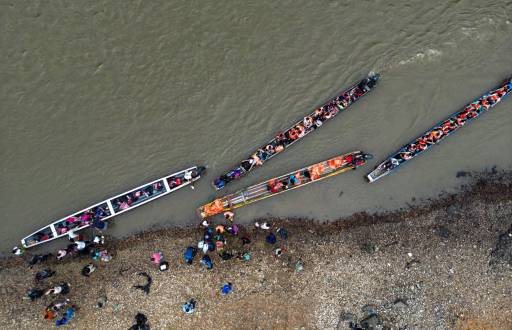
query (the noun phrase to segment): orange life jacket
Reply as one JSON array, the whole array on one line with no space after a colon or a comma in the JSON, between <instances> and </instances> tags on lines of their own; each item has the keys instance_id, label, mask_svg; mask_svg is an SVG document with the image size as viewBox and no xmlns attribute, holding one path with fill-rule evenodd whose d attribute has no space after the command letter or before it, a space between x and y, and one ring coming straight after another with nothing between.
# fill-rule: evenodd
<instances>
[{"instance_id":1,"label":"orange life jacket","mask_svg":"<svg viewBox=\"0 0 512 330\"><path fill-rule=\"evenodd\" d=\"M291 129L288 134L290 139L293 140L297 139L299 135L298 131L295 129Z\"/></svg>"},{"instance_id":2,"label":"orange life jacket","mask_svg":"<svg viewBox=\"0 0 512 330\"><path fill-rule=\"evenodd\" d=\"M318 179L323 173L325 169L322 163L318 163L320 164L313 165L310 169L311 179L314 180Z\"/></svg>"},{"instance_id":3,"label":"orange life jacket","mask_svg":"<svg viewBox=\"0 0 512 330\"><path fill-rule=\"evenodd\" d=\"M334 158L327 161L328 166L332 169L335 169L341 167L345 162L344 158L340 156L338 157Z\"/></svg>"}]
</instances>

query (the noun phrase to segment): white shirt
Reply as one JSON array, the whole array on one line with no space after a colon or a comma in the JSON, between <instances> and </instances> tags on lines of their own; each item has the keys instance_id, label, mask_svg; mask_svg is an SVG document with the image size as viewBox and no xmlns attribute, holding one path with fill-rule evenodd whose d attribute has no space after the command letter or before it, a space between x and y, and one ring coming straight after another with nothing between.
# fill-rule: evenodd
<instances>
[{"instance_id":1,"label":"white shirt","mask_svg":"<svg viewBox=\"0 0 512 330\"><path fill-rule=\"evenodd\" d=\"M77 237L78 235L72 230L68 232L68 235L70 239L73 239Z\"/></svg>"},{"instance_id":2,"label":"white shirt","mask_svg":"<svg viewBox=\"0 0 512 330\"><path fill-rule=\"evenodd\" d=\"M59 259L62 258L67 255L67 251L65 250L59 250L57 254L57 258Z\"/></svg>"},{"instance_id":3,"label":"white shirt","mask_svg":"<svg viewBox=\"0 0 512 330\"><path fill-rule=\"evenodd\" d=\"M77 241L75 242L77 246L78 251L79 250L83 250L86 246L85 242L81 241Z\"/></svg>"}]
</instances>

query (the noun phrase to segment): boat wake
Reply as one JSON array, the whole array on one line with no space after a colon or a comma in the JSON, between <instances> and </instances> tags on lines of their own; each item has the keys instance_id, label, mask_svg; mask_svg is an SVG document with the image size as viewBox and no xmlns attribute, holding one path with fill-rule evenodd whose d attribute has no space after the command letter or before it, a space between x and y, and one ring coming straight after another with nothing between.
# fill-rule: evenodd
<instances>
[{"instance_id":1,"label":"boat wake","mask_svg":"<svg viewBox=\"0 0 512 330\"><path fill-rule=\"evenodd\" d=\"M429 48L422 52L420 52L409 58L405 60L398 61L398 65L405 65L414 63L422 61L430 61L434 60L439 57L443 54L441 50L435 49L431 49Z\"/></svg>"}]
</instances>

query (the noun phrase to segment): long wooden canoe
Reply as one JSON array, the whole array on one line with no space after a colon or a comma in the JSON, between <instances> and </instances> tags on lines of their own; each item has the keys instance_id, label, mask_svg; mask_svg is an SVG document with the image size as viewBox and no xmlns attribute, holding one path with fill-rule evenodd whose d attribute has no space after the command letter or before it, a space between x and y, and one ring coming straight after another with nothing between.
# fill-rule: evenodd
<instances>
[{"instance_id":1,"label":"long wooden canoe","mask_svg":"<svg viewBox=\"0 0 512 330\"><path fill-rule=\"evenodd\" d=\"M201 218L205 218L247 205L263 199L278 195L286 191L297 189L306 185L341 173L351 169L355 169L360 166L364 165L372 156L359 151L355 151L294 171L290 173L273 178L234 193L215 200L198 208L198 213Z\"/></svg>"},{"instance_id":2,"label":"long wooden canoe","mask_svg":"<svg viewBox=\"0 0 512 330\"><path fill-rule=\"evenodd\" d=\"M154 200L162 197L191 184L199 179L205 170L204 167L195 166L166 176L132 189L103 201L71 214L50 224L27 236L21 240L22 245L26 248L32 247L68 235L70 231L76 232L90 226L95 221L104 221L120 214L134 209Z\"/></svg>"},{"instance_id":3,"label":"long wooden canoe","mask_svg":"<svg viewBox=\"0 0 512 330\"><path fill-rule=\"evenodd\" d=\"M295 143L321 126L327 121L333 118L340 112L345 110L351 105L373 89L381 75L374 73L370 73L367 77L357 82L347 89L328 101L316 110L299 121L283 132L278 134L266 144L255 151L246 159L227 172L215 179L212 183L216 190L223 189L227 184L243 176L254 169L262 165L276 155L281 153Z\"/></svg>"},{"instance_id":4,"label":"long wooden canoe","mask_svg":"<svg viewBox=\"0 0 512 330\"><path fill-rule=\"evenodd\" d=\"M408 161L418 156L435 145L439 143L444 139L479 116L483 113L488 111L512 92L512 77L497 88L486 93L482 96L468 105L462 110L454 113L444 120L438 123L430 129L404 146L394 153L367 175L368 182L373 182L387 175Z\"/></svg>"}]
</instances>

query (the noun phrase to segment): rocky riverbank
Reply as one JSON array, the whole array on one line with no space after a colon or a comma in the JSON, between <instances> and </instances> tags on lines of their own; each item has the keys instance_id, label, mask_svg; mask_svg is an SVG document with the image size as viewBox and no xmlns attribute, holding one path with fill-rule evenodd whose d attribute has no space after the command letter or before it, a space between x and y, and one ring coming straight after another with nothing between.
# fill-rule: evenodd
<instances>
[{"instance_id":1,"label":"rocky riverbank","mask_svg":"<svg viewBox=\"0 0 512 330\"><path fill-rule=\"evenodd\" d=\"M460 193L392 213L379 215L357 214L349 218L326 224L300 219L265 219L275 228L280 227L288 229L289 237L272 245L265 242L266 231L242 227L240 235L250 235L252 243L243 247L236 239L228 240L228 248L234 252L251 251L251 261L225 260L213 255L214 269L206 270L196 260L192 266L182 262L183 249L201 239L202 231L195 228L163 230L136 235L125 241L111 242L106 248L115 255L109 263L98 263L98 268L88 279L80 275L80 270L89 260L76 258L60 263L53 261L30 269L21 259L3 261L0 273L2 286L0 292L3 303L0 309L0 329L45 329L55 327L43 318L43 310L51 301L44 297L33 302L22 298L28 288L36 286L33 281L35 271L49 267L58 273L38 287L45 287L64 281L71 282L71 292L68 296L79 308L69 327L79 329L129 329L137 312L146 314L152 329L194 329L199 328L222 329L347 329L356 324L364 329L512 329L512 173L486 173L473 176L473 183L463 188ZM148 258L154 250L161 250L170 264L170 271L160 273ZM132 287L141 282L139 272L148 272L153 280L148 296ZM193 296L197 301L196 313L185 315L180 306ZM233 292L225 297L219 291L224 281L233 283ZM282 257L276 257L271 251L277 247L283 248ZM97 302L103 296L107 301L104 307L98 309Z\"/></svg>"}]
</instances>

